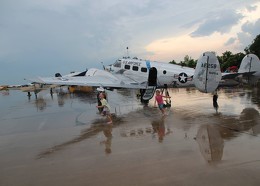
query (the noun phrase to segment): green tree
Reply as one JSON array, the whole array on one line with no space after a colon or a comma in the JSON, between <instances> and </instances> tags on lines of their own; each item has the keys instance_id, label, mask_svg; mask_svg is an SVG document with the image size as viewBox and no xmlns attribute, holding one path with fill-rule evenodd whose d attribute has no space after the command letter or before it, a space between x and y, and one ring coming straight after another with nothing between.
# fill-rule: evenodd
<instances>
[{"instance_id":1,"label":"green tree","mask_svg":"<svg viewBox=\"0 0 260 186\"><path fill-rule=\"evenodd\" d=\"M184 61L181 61L181 65L184 66L190 67L193 68L196 66L197 60L192 59L190 56L186 55L184 58Z\"/></svg>"},{"instance_id":2,"label":"green tree","mask_svg":"<svg viewBox=\"0 0 260 186\"><path fill-rule=\"evenodd\" d=\"M174 61L176 60L173 60L168 63L172 64L178 64Z\"/></svg>"},{"instance_id":3,"label":"green tree","mask_svg":"<svg viewBox=\"0 0 260 186\"><path fill-rule=\"evenodd\" d=\"M252 43L252 44L245 48L245 50L244 50L246 53L247 54L251 53L257 55L259 59L260 57L260 34L256 36L256 37Z\"/></svg>"},{"instance_id":4,"label":"green tree","mask_svg":"<svg viewBox=\"0 0 260 186\"><path fill-rule=\"evenodd\" d=\"M225 71L228 67L235 66L239 67L241 62L245 55L246 54L241 53L233 54L231 53L233 52L227 51L223 53L222 56L218 56L218 60L219 60L222 71Z\"/></svg>"}]
</instances>

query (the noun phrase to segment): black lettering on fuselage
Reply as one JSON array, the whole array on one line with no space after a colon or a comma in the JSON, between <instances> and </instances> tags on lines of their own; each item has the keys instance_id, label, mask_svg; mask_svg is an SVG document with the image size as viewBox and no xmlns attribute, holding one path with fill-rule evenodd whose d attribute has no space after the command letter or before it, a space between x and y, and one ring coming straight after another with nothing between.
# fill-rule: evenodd
<instances>
[{"instance_id":1,"label":"black lettering on fuselage","mask_svg":"<svg viewBox=\"0 0 260 186\"><path fill-rule=\"evenodd\" d=\"M217 68L217 64L211 64L203 63L202 62L201 67L206 68L206 67L209 68L215 68L213 69Z\"/></svg>"},{"instance_id":2,"label":"black lettering on fuselage","mask_svg":"<svg viewBox=\"0 0 260 186\"><path fill-rule=\"evenodd\" d=\"M124 66L125 65L129 65L140 66L141 64L141 62L125 61L123 61Z\"/></svg>"}]
</instances>

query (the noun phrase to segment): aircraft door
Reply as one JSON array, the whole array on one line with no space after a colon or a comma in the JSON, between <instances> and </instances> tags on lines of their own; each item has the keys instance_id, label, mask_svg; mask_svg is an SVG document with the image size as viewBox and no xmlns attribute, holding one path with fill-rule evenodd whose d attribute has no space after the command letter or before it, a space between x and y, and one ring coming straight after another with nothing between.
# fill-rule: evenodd
<instances>
[{"instance_id":1,"label":"aircraft door","mask_svg":"<svg viewBox=\"0 0 260 186\"><path fill-rule=\"evenodd\" d=\"M145 89L140 91L141 95L141 101L144 103L148 103L149 101L153 96L155 92L157 85L157 69L154 67L153 67L149 69L148 80L148 87Z\"/></svg>"},{"instance_id":2,"label":"aircraft door","mask_svg":"<svg viewBox=\"0 0 260 186\"><path fill-rule=\"evenodd\" d=\"M157 86L157 69L155 67L151 67L153 68L150 68L148 78L148 86Z\"/></svg>"}]
</instances>

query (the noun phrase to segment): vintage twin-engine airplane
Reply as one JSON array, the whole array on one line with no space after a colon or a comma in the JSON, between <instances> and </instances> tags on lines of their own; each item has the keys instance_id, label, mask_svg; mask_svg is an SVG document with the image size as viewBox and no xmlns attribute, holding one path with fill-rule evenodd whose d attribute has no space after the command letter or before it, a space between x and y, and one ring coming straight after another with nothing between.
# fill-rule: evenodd
<instances>
[{"instance_id":1,"label":"vintage twin-engine airplane","mask_svg":"<svg viewBox=\"0 0 260 186\"><path fill-rule=\"evenodd\" d=\"M153 97L154 93L157 88L173 88L190 87L194 86L202 92L210 93L216 90L219 85L227 85L227 79L232 79L237 76L243 74L251 75L257 72L260 72L260 63L258 57L252 54L246 55L242 62L238 73L221 73L219 63L216 55L212 52L205 52L199 58L195 69L172 64L139 59L135 58L131 59L127 57L127 58L118 59L115 63L104 68L103 70L92 68L76 76L62 76L56 73L55 77L40 77L33 81L37 83L59 85L69 85L88 86L110 88L119 88L138 89L143 90L141 95L143 100L149 100Z\"/></svg>"}]
</instances>

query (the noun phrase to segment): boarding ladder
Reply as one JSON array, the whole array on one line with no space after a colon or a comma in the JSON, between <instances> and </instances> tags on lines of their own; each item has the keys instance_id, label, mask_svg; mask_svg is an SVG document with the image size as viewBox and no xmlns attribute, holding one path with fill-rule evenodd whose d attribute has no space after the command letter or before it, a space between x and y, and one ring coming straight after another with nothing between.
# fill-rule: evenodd
<instances>
[{"instance_id":1,"label":"boarding ladder","mask_svg":"<svg viewBox=\"0 0 260 186\"><path fill-rule=\"evenodd\" d=\"M153 97L156 90L156 86L148 86L145 90L144 94L142 98L143 100L148 101Z\"/></svg>"}]
</instances>

